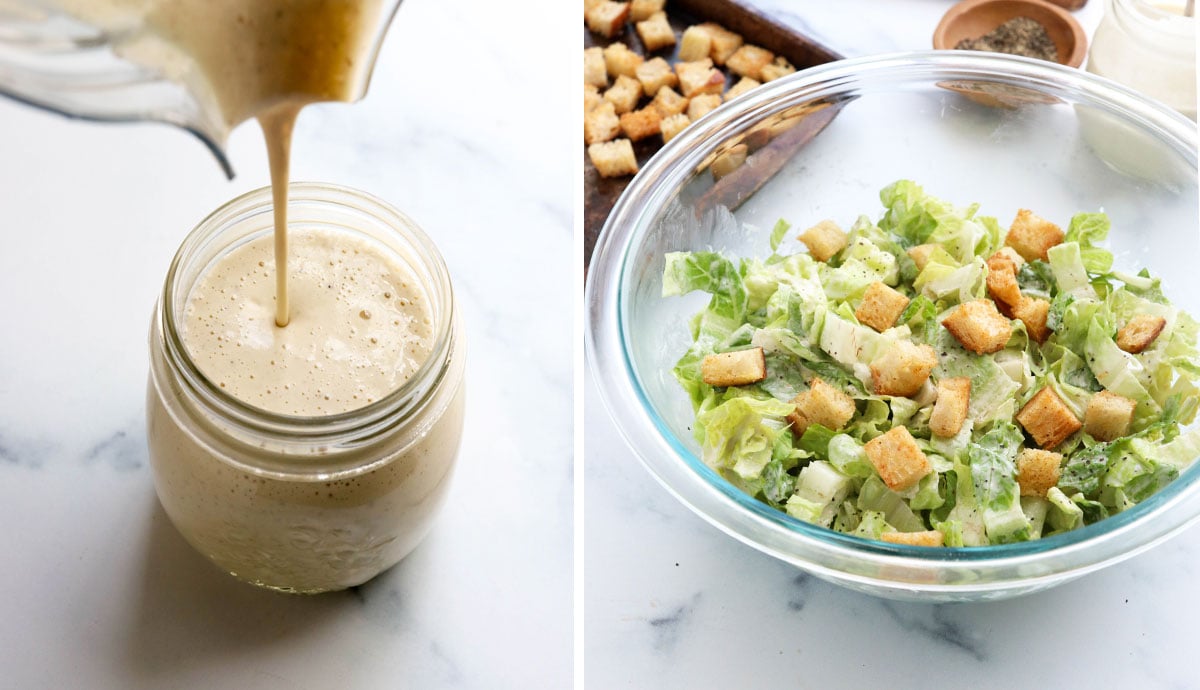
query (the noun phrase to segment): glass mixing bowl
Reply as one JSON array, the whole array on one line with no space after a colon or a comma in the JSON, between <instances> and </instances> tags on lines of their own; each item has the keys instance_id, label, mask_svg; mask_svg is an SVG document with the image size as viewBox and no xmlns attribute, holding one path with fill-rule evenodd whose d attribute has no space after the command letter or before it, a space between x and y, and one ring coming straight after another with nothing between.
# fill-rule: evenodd
<instances>
[{"instance_id":1,"label":"glass mixing bowl","mask_svg":"<svg viewBox=\"0 0 1200 690\"><path fill-rule=\"evenodd\" d=\"M670 142L635 178L609 217L592 259L587 291L589 362L605 404L623 436L654 476L684 504L729 535L829 581L882 596L929 601L997 599L1043 589L1128 558L1176 534L1200 517L1200 463L1195 463L1168 486L1134 508L1087 527L1036 541L987 547L931 549L863 540L794 519L744 494L704 464L691 434L692 408L669 370L690 343L688 319L709 300L706 294L661 298L663 256L669 251L714 249L740 256L767 256L769 231L779 217L791 221L796 231L827 217L848 224L860 213L880 216L879 190L899 178L915 179L930 193L960 205L979 201L982 212L1007 222L1021 206L1060 221L1080 211L1107 211L1114 225L1109 243L1120 269L1151 268L1173 301L1194 315L1200 314L1200 291L1192 289L1200 250L1195 123L1129 89L1074 69L1010 56L948 51L887 55L832 63L769 83L704 117Z\"/></svg>"}]
</instances>

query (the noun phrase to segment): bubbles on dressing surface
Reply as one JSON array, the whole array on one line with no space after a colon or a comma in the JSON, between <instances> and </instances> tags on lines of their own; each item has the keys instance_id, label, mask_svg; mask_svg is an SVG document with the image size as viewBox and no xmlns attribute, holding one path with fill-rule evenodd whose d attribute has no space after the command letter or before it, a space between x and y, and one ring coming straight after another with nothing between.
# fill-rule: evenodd
<instances>
[{"instance_id":1,"label":"bubbles on dressing surface","mask_svg":"<svg viewBox=\"0 0 1200 690\"><path fill-rule=\"evenodd\" d=\"M275 413L309 416L338 414L370 404L402 386L428 357L433 339L429 301L409 269L396 258L358 237L322 230L293 231L289 259L291 319L287 327L274 325L274 265L270 235L247 243L220 258L195 284L184 311L183 340L199 370L219 387L244 402Z\"/></svg>"}]
</instances>

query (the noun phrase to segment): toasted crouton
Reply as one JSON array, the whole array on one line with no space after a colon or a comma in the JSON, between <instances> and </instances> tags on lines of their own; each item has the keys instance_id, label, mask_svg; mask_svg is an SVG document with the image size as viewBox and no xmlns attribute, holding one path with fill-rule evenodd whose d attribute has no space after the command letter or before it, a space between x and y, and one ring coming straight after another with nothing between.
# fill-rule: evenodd
<instances>
[{"instance_id":1,"label":"toasted crouton","mask_svg":"<svg viewBox=\"0 0 1200 690\"><path fill-rule=\"evenodd\" d=\"M1050 386L1045 386L1028 401L1015 416L1018 423L1031 434L1040 448L1051 450L1081 428L1082 424Z\"/></svg>"},{"instance_id":2,"label":"toasted crouton","mask_svg":"<svg viewBox=\"0 0 1200 690\"><path fill-rule=\"evenodd\" d=\"M805 244L813 258L819 261L826 262L848 245L848 235L832 220L823 220L801 234L798 239Z\"/></svg>"},{"instance_id":3,"label":"toasted crouton","mask_svg":"<svg viewBox=\"0 0 1200 690\"><path fill-rule=\"evenodd\" d=\"M796 68L783 57L777 57L773 63L763 66L760 71L760 77L763 82L768 82L796 72Z\"/></svg>"},{"instance_id":4,"label":"toasted crouton","mask_svg":"<svg viewBox=\"0 0 1200 690\"><path fill-rule=\"evenodd\" d=\"M1132 354L1139 354L1152 345L1165 327L1167 321L1162 317L1142 314L1132 318L1118 331L1116 341L1119 348Z\"/></svg>"},{"instance_id":5,"label":"toasted crouton","mask_svg":"<svg viewBox=\"0 0 1200 690\"><path fill-rule=\"evenodd\" d=\"M772 52L757 46L746 44L736 50L726 61L726 67L736 74L757 80L761 80L762 76L761 69L774 60L775 56Z\"/></svg>"},{"instance_id":6,"label":"toasted crouton","mask_svg":"<svg viewBox=\"0 0 1200 690\"><path fill-rule=\"evenodd\" d=\"M996 302L1002 303L1010 307L1015 307L1021 298L1021 294L1017 280L1017 266L1008 255L997 252L987 260L986 286L989 294Z\"/></svg>"},{"instance_id":7,"label":"toasted crouton","mask_svg":"<svg viewBox=\"0 0 1200 690\"><path fill-rule=\"evenodd\" d=\"M608 84L608 76L606 63L603 49L599 47L593 47L584 50L584 83L598 87L606 87Z\"/></svg>"},{"instance_id":8,"label":"toasted crouton","mask_svg":"<svg viewBox=\"0 0 1200 690\"><path fill-rule=\"evenodd\" d=\"M928 530L930 531L912 532L885 532L880 535L881 540L889 543L911 545L916 546L939 547L944 545L944 536L942 532L937 530Z\"/></svg>"},{"instance_id":9,"label":"toasted crouton","mask_svg":"<svg viewBox=\"0 0 1200 690\"><path fill-rule=\"evenodd\" d=\"M677 76L667 61L659 56L643 63L636 68L635 75L642 85L644 94L651 97L655 97L662 86L674 87L678 82Z\"/></svg>"},{"instance_id":10,"label":"toasted crouton","mask_svg":"<svg viewBox=\"0 0 1200 690\"><path fill-rule=\"evenodd\" d=\"M674 32L668 21L667 16L664 12L657 12L650 17L636 23L636 29L646 51L654 51L666 47L675 45L676 39Z\"/></svg>"},{"instance_id":11,"label":"toasted crouton","mask_svg":"<svg viewBox=\"0 0 1200 690\"><path fill-rule=\"evenodd\" d=\"M661 122L660 127L664 144L668 142L685 129L690 123L690 119L683 112L663 118Z\"/></svg>"},{"instance_id":12,"label":"toasted crouton","mask_svg":"<svg viewBox=\"0 0 1200 690\"><path fill-rule=\"evenodd\" d=\"M1049 489L1057 485L1060 475L1060 468L1063 456L1058 453L1039 449L1023 448L1016 458L1017 480L1021 496L1035 496L1044 497Z\"/></svg>"},{"instance_id":13,"label":"toasted crouton","mask_svg":"<svg viewBox=\"0 0 1200 690\"><path fill-rule=\"evenodd\" d=\"M1086 409L1084 427L1086 432L1095 438L1105 442L1114 440L1128 434L1136 406L1136 401L1108 391L1102 391L1092 396Z\"/></svg>"},{"instance_id":14,"label":"toasted crouton","mask_svg":"<svg viewBox=\"0 0 1200 690\"><path fill-rule=\"evenodd\" d=\"M997 311L996 305L990 300L982 299L960 304L941 322L965 348L977 354L987 354L996 352L1004 348L1011 335L1011 322Z\"/></svg>"},{"instance_id":15,"label":"toasted crouton","mask_svg":"<svg viewBox=\"0 0 1200 690\"><path fill-rule=\"evenodd\" d=\"M1010 259L1018 270L1027 263L1026 261L1016 250L1009 246L1003 246L993 256L999 255L1004 256Z\"/></svg>"},{"instance_id":16,"label":"toasted crouton","mask_svg":"<svg viewBox=\"0 0 1200 690\"><path fill-rule=\"evenodd\" d=\"M709 355L704 358L701 364L702 381L708 385L725 387L751 384L763 380L766 376L765 354L761 346L749 349Z\"/></svg>"},{"instance_id":17,"label":"toasted crouton","mask_svg":"<svg viewBox=\"0 0 1200 690\"><path fill-rule=\"evenodd\" d=\"M708 32L711 38L711 44L709 56L718 65L724 65L726 61L743 43L742 37L738 34L728 30L718 24L710 22L699 25Z\"/></svg>"},{"instance_id":18,"label":"toasted crouton","mask_svg":"<svg viewBox=\"0 0 1200 690\"><path fill-rule=\"evenodd\" d=\"M968 415L971 389L971 379L966 377L954 377L940 380L937 385L937 398L930 417L929 426L934 435L948 439L958 434Z\"/></svg>"},{"instance_id":19,"label":"toasted crouton","mask_svg":"<svg viewBox=\"0 0 1200 690\"><path fill-rule=\"evenodd\" d=\"M1028 262L1036 259L1047 260L1047 250L1063 242L1064 234L1061 228L1026 209L1020 209L1006 236L1005 244L1013 248Z\"/></svg>"},{"instance_id":20,"label":"toasted crouton","mask_svg":"<svg viewBox=\"0 0 1200 690\"><path fill-rule=\"evenodd\" d=\"M936 352L929 345L917 345L907 340L899 340L870 364L874 393L878 395L909 397L916 394L928 379L938 362Z\"/></svg>"},{"instance_id":21,"label":"toasted crouton","mask_svg":"<svg viewBox=\"0 0 1200 690\"><path fill-rule=\"evenodd\" d=\"M892 326L910 302L909 298L896 290L879 281L869 285L855 314L859 322L868 326L879 332L883 332Z\"/></svg>"},{"instance_id":22,"label":"toasted crouton","mask_svg":"<svg viewBox=\"0 0 1200 690\"><path fill-rule=\"evenodd\" d=\"M604 99L613 105L616 113L623 114L633 110L641 96L641 83L635 79L627 76L623 75L617 77L616 81L603 95Z\"/></svg>"},{"instance_id":23,"label":"toasted crouton","mask_svg":"<svg viewBox=\"0 0 1200 690\"><path fill-rule=\"evenodd\" d=\"M914 246L908 249L906 253L913 260L919 272L924 270L930 256L940 245L932 243Z\"/></svg>"},{"instance_id":24,"label":"toasted crouton","mask_svg":"<svg viewBox=\"0 0 1200 690\"><path fill-rule=\"evenodd\" d=\"M598 106L605 102L600 95L597 87L592 84L585 84L584 109L585 115L590 112Z\"/></svg>"},{"instance_id":25,"label":"toasted crouton","mask_svg":"<svg viewBox=\"0 0 1200 690\"><path fill-rule=\"evenodd\" d=\"M1038 298L1021 297L1018 303L1012 308L1012 316L1024 323L1027 333L1039 344L1045 341L1051 332L1047 325L1050 306L1050 301Z\"/></svg>"},{"instance_id":26,"label":"toasted crouton","mask_svg":"<svg viewBox=\"0 0 1200 690\"><path fill-rule=\"evenodd\" d=\"M832 430L841 430L856 412L855 401L842 391L819 378L812 378L809 389L796 396L792 401L796 408L787 417L793 432L797 437L801 436L811 424L817 424Z\"/></svg>"},{"instance_id":27,"label":"toasted crouton","mask_svg":"<svg viewBox=\"0 0 1200 690\"><path fill-rule=\"evenodd\" d=\"M865 451L870 461L885 484L894 491L902 491L912 486L931 471L932 467L928 459L918 446L908 429L903 426L896 426L886 433L873 439L865 444Z\"/></svg>"},{"instance_id":28,"label":"toasted crouton","mask_svg":"<svg viewBox=\"0 0 1200 690\"><path fill-rule=\"evenodd\" d=\"M621 76L635 78L637 74L637 69L644 61L644 57L630 49L627 45L621 42L616 42L603 49L606 71L609 76L615 79Z\"/></svg>"},{"instance_id":29,"label":"toasted crouton","mask_svg":"<svg viewBox=\"0 0 1200 690\"><path fill-rule=\"evenodd\" d=\"M632 141L637 141L661 133L661 115L653 108L648 106L639 110L620 115L620 127L623 133Z\"/></svg>"},{"instance_id":30,"label":"toasted crouton","mask_svg":"<svg viewBox=\"0 0 1200 690\"><path fill-rule=\"evenodd\" d=\"M724 75L712 66L712 61L708 58L699 61L676 63L675 67L679 80L680 89L685 97L692 98L701 94L719 94L724 90L725 79Z\"/></svg>"},{"instance_id":31,"label":"toasted crouton","mask_svg":"<svg viewBox=\"0 0 1200 690\"><path fill-rule=\"evenodd\" d=\"M632 0L630 8L630 18L636 22L647 20L655 14L661 12L665 6L666 0Z\"/></svg>"},{"instance_id":32,"label":"toasted crouton","mask_svg":"<svg viewBox=\"0 0 1200 690\"><path fill-rule=\"evenodd\" d=\"M731 173L744 164L748 156L748 147L744 144L740 143L730 147L724 151L714 159L710 166L710 170L714 180L719 180L723 177Z\"/></svg>"},{"instance_id":33,"label":"toasted crouton","mask_svg":"<svg viewBox=\"0 0 1200 690\"><path fill-rule=\"evenodd\" d=\"M685 30L680 41L678 53L678 60L685 62L698 61L709 57L711 50L711 36L707 30L701 26L692 26Z\"/></svg>"},{"instance_id":34,"label":"toasted crouton","mask_svg":"<svg viewBox=\"0 0 1200 690\"><path fill-rule=\"evenodd\" d=\"M761 82L748 77L744 77L732 87L728 89L724 95L725 102L728 102L743 94L748 92L761 85Z\"/></svg>"},{"instance_id":35,"label":"toasted crouton","mask_svg":"<svg viewBox=\"0 0 1200 690\"><path fill-rule=\"evenodd\" d=\"M613 104L608 102L603 102L595 107L584 116L584 135L585 143L590 145L611 140L619 133L619 119L615 112Z\"/></svg>"},{"instance_id":36,"label":"toasted crouton","mask_svg":"<svg viewBox=\"0 0 1200 690\"><path fill-rule=\"evenodd\" d=\"M585 17L589 30L595 33L611 38L615 36L623 30L629 17L630 7L628 2L620 2L607 1L599 3L585 11Z\"/></svg>"},{"instance_id":37,"label":"toasted crouton","mask_svg":"<svg viewBox=\"0 0 1200 690\"><path fill-rule=\"evenodd\" d=\"M696 121L722 104L722 99L720 95L707 93L694 96L690 99L687 110L687 115L691 121Z\"/></svg>"},{"instance_id":38,"label":"toasted crouton","mask_svg":"<svg viewBox=\"0 0 1200 690\"><path fill-rule=\"evenodd\" d=\"M685 112L689 103L688 99L677 93L674 89L669 86L662 86L658 91L651 102L650 105L656 109L664 118Z\"/></svg>"},{"instance_id":39,"label":"toasted crouton","mask_svg":"<svg viewBox=\"0 0 1200 690\"><path fill-rule=\"evenodd\" d=\"M587 150L589 158L601 176L606 177L616 177L635 174L638 170L638 164L632 148L631 142L627 139L620 139L613 141L593 144L589 146Z\"/></svg>"},{"instance_id":40,"label":"toasted crouton","mask_svg":"<svg viewBox=\"0 0 1200 690\"><path fill-rule=\"evenodd\" d=\"M590 11L595 7L603 3L606 0L584 0L585 20L586 18L586 14Z\"/></svg>"}]
</instances>

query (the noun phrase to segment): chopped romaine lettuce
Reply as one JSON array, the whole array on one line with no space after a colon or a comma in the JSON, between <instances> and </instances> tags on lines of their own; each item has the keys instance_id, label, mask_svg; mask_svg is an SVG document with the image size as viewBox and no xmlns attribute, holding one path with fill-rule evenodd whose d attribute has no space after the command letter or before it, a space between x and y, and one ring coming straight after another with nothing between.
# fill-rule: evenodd
<instances>
[{"instance_id":1,"label":"chopped romaine lettuce","mask_svg":"<svg viewBox=\"0 0 1200 690\"><path fill-rule=\"evenodd\" d=\"M933 197L912 181L900 180L879 193L885 210L877 223L858 215L847 234L847 246L824 263L787 247L792 225L781 219L769 234L769 257L734 259L716 252L676 252L666 255L662 295L709 292L709 304L691 319L692 344L672 370L695 408L694 432L704 462L741 490L797 519L864 538L877 539L885 532L939 530L947 547L969 547L1037 539L1082 527L1134 506L1169 484L1200 455L1200 430L1189 429L1200 406L1199 324L1166 300L1160 281L1143 268L1136 274L1114 270L1112 253L1103 246L1111 225L1103 213L1079 213L1070 219L1062 242L1050 248L1047 261L1025 261L1016 275L1021 294L1049 301L1048 338L1036 343L1023 322L1012 320L1012 334L1003 349L983 355L968 350L941 323L960 303L988 298L986 260L1003 246L1004 232L995 219ZM1023 404L1044 387L1050 387L1067 410L1082 422L1093 396L1104 390L1131 399L1134 411L1123 437L1097 439L1082 429L1054 448L1062 457L1057 485L1023 496L1016 459L1022 449L1038 447L1014 419ZM938 359L931 378L911 397L875 394L873 364L904 340L932 347ZM923 475L901 484L885 482L863 444L903 424L929 462ZM807 390L816 376L853 401L853 414L841 425L815 418L800 435L789 428L794 398ZM702 364L709 355L752 347L763 348L767 372L761 381L729 388L705 384ZM966 418L953 438L936 437L930 430L938 380L960 376L972 381ZM890 328L877 331L856 318L867 287L878 280L908 297ZM1161 316L1164 326L1153 343L1137 354L1117 346L1116 332L1136 315Z\"/></svg>"}]
</instances>

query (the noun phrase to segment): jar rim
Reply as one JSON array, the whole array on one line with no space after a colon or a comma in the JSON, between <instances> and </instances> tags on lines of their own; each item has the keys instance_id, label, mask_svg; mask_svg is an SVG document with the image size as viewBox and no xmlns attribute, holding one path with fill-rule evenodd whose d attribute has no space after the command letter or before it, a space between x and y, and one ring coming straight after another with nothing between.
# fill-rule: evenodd
<instances>
[{"instance_id":1,"label":"jar rim","mask_svg":"<svg viewBox=\"0 0 1200 690\"><path fill-rule=\"evenodd\" d=\"M331 415L291 415L270 411L241 400L221 388L199 369L189 351L178 328L175 302L182 290L189 293L193 286L181 284L181 271L211 239L248 214L265 213L271 217L271 187L258 188L230 200L204 218L188 234L172 259L158 304L156 319L165 357L188 393L204 410L236 428L276 441L304 445L323 452L361 446L427 407L449 372L450 354L454 347L455 306L449 273L441 254L427 234L409 217L378 197L349 187L319 182L292 182L288 191L288 205L316 202L370 214L386 228L412 244L415 257L432 281L421 281L435 305L434 322L435 339L428 356L409 379L383 397L361 407Z\"/></svg>"}]
</instances>

